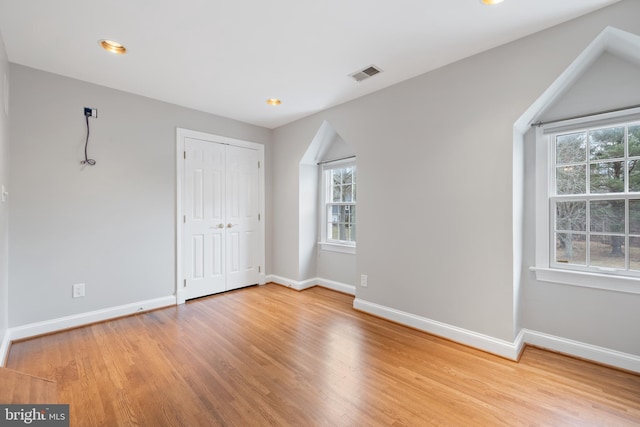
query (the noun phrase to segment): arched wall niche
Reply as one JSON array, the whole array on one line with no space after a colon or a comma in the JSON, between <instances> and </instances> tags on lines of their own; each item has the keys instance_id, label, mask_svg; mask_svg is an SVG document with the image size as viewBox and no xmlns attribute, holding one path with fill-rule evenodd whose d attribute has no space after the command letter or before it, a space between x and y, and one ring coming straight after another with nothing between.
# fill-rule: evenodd
<instances>
[{"instance_id":1,"label":"arched wall niche","mask_svg":"<svg viewBox=\"0 0 640 427\"><path fill-rule=\"evenodd\" d=\"M355 255L326 251L318 248L319 234L319 206L320 200L319 189L321 168L318 163L356 156L355 149L342 138L328 121L324 121L319 128L300 161L299 190L299 282L310 285L319 284L355 294L356 266Z\"/></svg>"}]
</instances>

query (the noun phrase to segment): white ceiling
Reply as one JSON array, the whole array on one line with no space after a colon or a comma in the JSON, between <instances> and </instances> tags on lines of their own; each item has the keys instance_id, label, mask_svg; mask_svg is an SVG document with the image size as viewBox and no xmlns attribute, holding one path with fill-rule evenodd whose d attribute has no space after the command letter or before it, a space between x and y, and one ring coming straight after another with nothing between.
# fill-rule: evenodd
<instances>
[{"instance_id":1,"label":"white ceiling","mask_svg":"<svg viewBox=\"0 0 640 427\"><path fill-rule=\"evenodd\" d=\"M471 55L522 37L619 1L615 0L508 0L497 6L483 6L480 0L313 0L7 0L0 0L0 27L11 62L270 128L274 128L311 114L367 94ZM122 42L130 51L124 56L111 55L99 48L98 41L105 38ZM355 82L348 75L373 63L385 72L359 83ZM282 98L283 104L278 107L267 106L265 99L273 97Z\"/></svg>"}]
</instances>

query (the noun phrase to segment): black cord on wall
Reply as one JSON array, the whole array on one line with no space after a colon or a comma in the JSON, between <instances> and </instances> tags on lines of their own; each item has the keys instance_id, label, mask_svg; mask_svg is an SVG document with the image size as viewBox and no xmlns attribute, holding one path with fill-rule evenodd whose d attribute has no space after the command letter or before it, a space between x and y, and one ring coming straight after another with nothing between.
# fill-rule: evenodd
<instances>
[{"instance_id":1,"label":"black cord on wall","mask_svg":"<svg viewBox=\"0 0 640 427\"><path fill-rule=\"evenodd\" d=\"M92 115L91 109L85 108L86 132L85 148L84 149L85 159L81 161L81 165L88 165L92 166L96 164L96 160L88 158L88 145L90 133L89 117Z\"/></svg>"}]
</instances>

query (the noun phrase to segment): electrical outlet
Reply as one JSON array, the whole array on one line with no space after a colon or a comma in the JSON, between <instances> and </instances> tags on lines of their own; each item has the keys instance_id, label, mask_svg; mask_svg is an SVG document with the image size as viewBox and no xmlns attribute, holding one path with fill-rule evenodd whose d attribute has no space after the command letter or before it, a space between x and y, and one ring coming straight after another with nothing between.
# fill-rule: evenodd
<instances>
[{"instance_id":1,"label":"electrical outlet","mask_svg":"<svg viewBox=\"0 0 640 427\"><path fill-rule=\"evenodd\" d=\"M84 115L87 117L92 117L97 118L98 116L98 110L94 108L84 107Z\"/></svg>"},{"instance_id":2,"label":"electrical outlet","mask_svg":"<svg viewBox=\"0 0 640 427\"><path fill-rule=\"evenodd\" d=\"M72 287L72 297L75 298L84 297L85 295L85 285L84 283L80 283L78 284L74 284Z\"/></svg>"},{"instance_id":3,"label":"electrical outlet","mask_svg":"<svg viewBox=\"0 0 640 427\"><path fill-rule=\"evenodd\" d=\"M361 276L361 287L367 287L368 285L368 276L363 274Z\"/></svg>"}]
</instances>

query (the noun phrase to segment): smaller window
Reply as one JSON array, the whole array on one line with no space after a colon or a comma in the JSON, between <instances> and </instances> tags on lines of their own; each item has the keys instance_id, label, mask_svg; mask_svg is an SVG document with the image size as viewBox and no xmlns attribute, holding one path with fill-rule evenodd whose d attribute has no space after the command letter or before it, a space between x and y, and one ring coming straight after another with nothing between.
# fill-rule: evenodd
<instances>
[{"instance_id":1,"label":"smaller window","mask_svg":"<svg viewBox=\"0 0 640 427\"><path fill-rule=\"evenodd\" d=\"M356 247L356 166L354 162L340 163L327 164L323 166L323 190L322 219L321 242L331 244Z\"/></svg>"}]
</instances>

